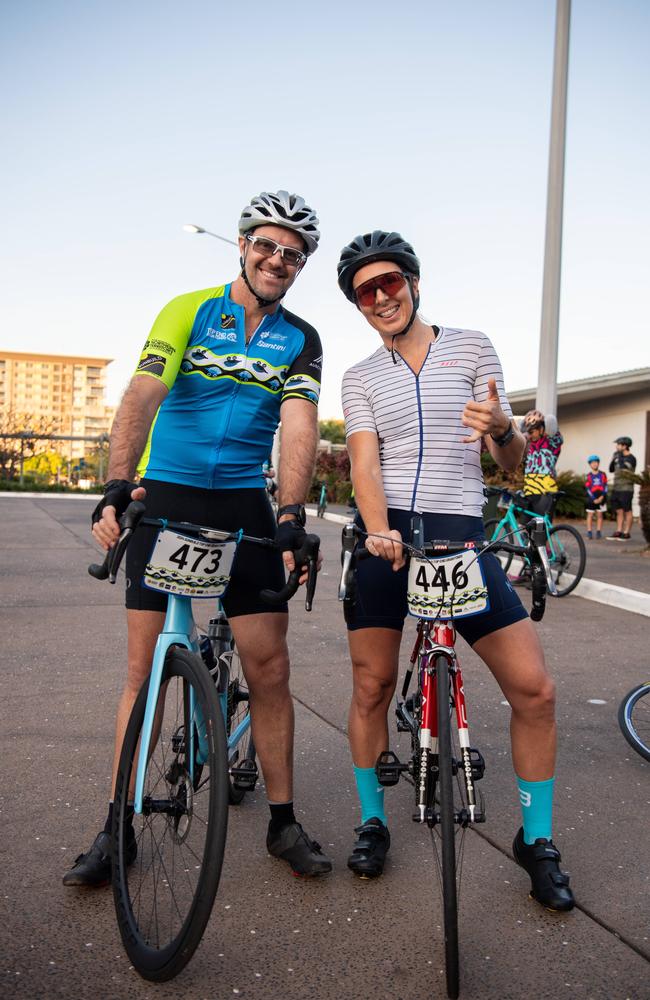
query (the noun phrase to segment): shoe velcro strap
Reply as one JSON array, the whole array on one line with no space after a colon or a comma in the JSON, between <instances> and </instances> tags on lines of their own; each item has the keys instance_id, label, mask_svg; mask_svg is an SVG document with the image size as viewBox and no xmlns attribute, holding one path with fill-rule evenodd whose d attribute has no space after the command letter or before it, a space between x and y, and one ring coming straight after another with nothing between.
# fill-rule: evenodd
<instances>
[{"instance_id":1,"label":"shoe velcro strap","mask_svg":"<svg viewBox=\"0 0 650 1000\"><path fill-rule=\"evenodd\" d=\"M554 861L559 863L561 859L560 853L554 845L550 844L543 845L535 845L533 856L535 861Z\"/></svg>"}]
</instances>

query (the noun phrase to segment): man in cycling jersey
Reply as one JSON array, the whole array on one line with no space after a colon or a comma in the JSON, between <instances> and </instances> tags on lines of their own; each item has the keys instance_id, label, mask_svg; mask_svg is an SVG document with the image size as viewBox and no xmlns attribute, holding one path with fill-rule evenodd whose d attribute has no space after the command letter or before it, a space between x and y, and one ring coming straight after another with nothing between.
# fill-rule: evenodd
<instances>
[{"instance_id":1,"label":"man in cycling jersey","mask_svg":"<svg viewBox=\"0 0 650 1000\"><path fill-rule=\"evenodd\" d=\"M318 438L317 410L323 353L316 330L280 304L319 242L318 218L301 197L282 191L259 194L243 209L239 223L240 273L233 282L175 297L157 317L113 424L106 491L93 516L93 537L106 549L118 538L117 519L131 499L146 499L147 514L264 536L277 534L280 552L239 544L224 604L248 681L253 732L271 812L266 844L270 853L287 861L296 875L313 876L329 873L332 865L296 820L292 800L294 713L289 687L289 661L287 645L287 604L272 608L258 596L263 588L280 589L305 536L304 502L311 480ZM147 676L166 607L166 596L141 585L156 529L139 528L127 552L128 673L117 714L113 784L125 730L135 698ZM63 879L65 885L100 885L109 880L112 802L104 828ZM283 425L280 464L280 503L277 527L268 501L262 468L281 417ZM126 845L131 862L136 859L135 839Z\"/></svg>"},{"instance_id":2,"label":"man in cycling jersey","mask_svg":"<svg viewBox=\"0 0 650 1000\"><path fill-rule=\"evenodd\" d=\"M407 576L402 539L409 538L412 513L423 514L426 538L482 539L483 482L479 457L482 439L499 466L512 471L521 461L525 439L514 425L504 389L500 362L489 339L480 332L426 324L418 313L420 265L412 247L397 233L377 231L356 237L342 252L338 267L339 287L381 337L382 347L345 373L342 391L347 440L361 525L368 533L366 548L375 558L358 563L356 614L347 631L353 667L353 694L348 722L355 777L361 805L361 823L348 867L361 878L381 875L390 842L382 792L373 770L378 756L388 748L387 711L395 689L401 633L407 610ZM489 592L489 609L456 622L457 630L490 668L511 706L512 752L524 822L513 843L516 861L530 874L534 899L554 910L570 910L574 903L567 876L559 869L560 856L550 837L556 737L553 683L547 671L537 633L496 559L490 553L481 560Z\"/></svg>"}]
</instances>

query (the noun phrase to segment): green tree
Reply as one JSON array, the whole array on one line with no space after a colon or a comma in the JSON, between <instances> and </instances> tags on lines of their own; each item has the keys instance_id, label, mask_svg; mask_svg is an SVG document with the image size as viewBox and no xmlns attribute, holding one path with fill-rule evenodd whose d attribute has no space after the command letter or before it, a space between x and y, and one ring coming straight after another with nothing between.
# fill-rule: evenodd
<instances>
[{"instance_id":1,"label":"green tree","mask_svg":"<svg viewBox=\"0 0 650 1000\"><path fill-rule=\"evenodd\" d=\"M52 482L57 476L64 464L64 460L58 452L52 451L42 451L24 460L24 474L39 479L46 483Z\"/></svg>"},{"instance_id":2,"label":"green tree","mask_svg":"<svg viewBox=\"0 0 650 1000\"><path fill-rule=\"evenodd\" d=\"M54 421L50 418L27 413L19 413L13 410L0 411L0 435L10 435L0 437L0 479L9 480L20 478L21 458L24 472L28 460L40 450L47 447L46 443L36 437L32 437L26 432L32 432L36 435L52 434Z\"/></svg>"},{"instance_id":3,"label":"green tree","mask_svg":"<svg viewBox=\"0 0 650 1000\"><path fill-rule=\"evenodd\" d=\"M345 425L343 420L330 419L319 422L320 439L327 440L335 444L345 444Z\"/></svg>"}]
</instances>

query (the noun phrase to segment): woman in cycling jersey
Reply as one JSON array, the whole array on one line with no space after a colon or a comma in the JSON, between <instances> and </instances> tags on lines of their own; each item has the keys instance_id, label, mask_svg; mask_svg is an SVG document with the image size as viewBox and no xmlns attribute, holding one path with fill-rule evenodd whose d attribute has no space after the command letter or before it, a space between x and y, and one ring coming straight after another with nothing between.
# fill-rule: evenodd
<instances>
[{"instance_id":1,"label":"woman in cycling jersey","mask_svg":"<svg viewBox=\"0 0 650 1000\"><path fill-rule=\"evenodd\" d=\"M418 313L420 265L412 246L397 233L377 231L356 237L342 252L338 266L339 286L381 338L379 349L345 373L342 392L347 442L360 521L369 535L365 545L376 558L359 563L356 614L347 631L353 667L353 693L349 719L349 734L362 819L348 867L362 878L381 875L390 843L383 798L374 770L377 757L388 748L387 712L396 684L401 634L407 611L407 576L402 539L408 539L412 512L423 514L426 538L483 539L483 483L479 458L482 440L501 468L512 470L521 462L525 441L514 425L504 390L501 366L490 340L480 332L427 324ZM575 903L551 836L556 737L554 691L537 634L495 557L489 553L482 561L489 592L489 610L457 621L457 630L489 667L510 704L512 753L524 821L513 842L516 861L530 874L534 898L555 910L570 910Z\"/></svg>"}]
</instances>

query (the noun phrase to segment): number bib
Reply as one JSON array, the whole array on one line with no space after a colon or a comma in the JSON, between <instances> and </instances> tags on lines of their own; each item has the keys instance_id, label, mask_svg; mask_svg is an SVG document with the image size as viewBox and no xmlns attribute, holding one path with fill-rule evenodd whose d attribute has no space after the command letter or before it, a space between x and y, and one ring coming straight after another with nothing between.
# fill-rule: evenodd
<instances>
[{"instance_id":1,"label":"number bib","mask_svg":"<svg viewBox=\"0 0 650 1000\"><path fill-rule=\"evenodd\" d=\"M151 556L145 570L142 582L147 588L172 594L198 598L210 598L221 597L226 590L237 545L231 542L227 543L202 540L167 530L163 530L158 533Z\"/></svg>"},{"instance_id":2,"label":"number bib","mask_svg":"<svg viewBox=\"0 0 650 1000\"><path fill-rule=\"evenodd\" d=\"M446 620L470 616L489 609L489 599L482 568L474 550L469 549L465 552L425 559L412 556L410 560L407 597L409 614L419 618Z\"/></svg>"}]
</instances>

